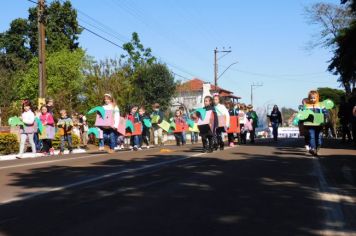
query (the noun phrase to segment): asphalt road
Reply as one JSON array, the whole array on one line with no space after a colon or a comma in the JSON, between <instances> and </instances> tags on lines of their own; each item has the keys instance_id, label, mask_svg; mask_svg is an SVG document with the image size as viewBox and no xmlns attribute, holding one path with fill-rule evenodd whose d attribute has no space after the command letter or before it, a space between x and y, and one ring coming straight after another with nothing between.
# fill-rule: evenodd
<instances>
[{"instance_id":1,"label":"asphalt road","mask_svg":"<svg viewBox=\"0 0 356 236\"><path fill-rule=\"evenodd\" d=\"M81 154L62 157L50 157L0 162L0 235L160 235L356 235L356 150L347 145L340 145L332 141L327 142L320 158L313 158L305 153L302 147L302 140L286 139L275 143L269 140L259 141L254 145L240 146L208 154L202 154L200 146L187 146L183 148L169 147L172 152L161 152L159 148L136 152L121 152L110 155L99 153Z\"/></svg>"}]
</instances>

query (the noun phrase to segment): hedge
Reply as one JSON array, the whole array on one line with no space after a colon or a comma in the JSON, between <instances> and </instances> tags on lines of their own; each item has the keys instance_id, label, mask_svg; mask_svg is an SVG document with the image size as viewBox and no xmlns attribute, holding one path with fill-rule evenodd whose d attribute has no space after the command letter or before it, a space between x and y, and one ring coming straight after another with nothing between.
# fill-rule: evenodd
<instances>
[{"instance_id":1,"label":"hedge","mask_svg":"<svg viewBox=\"0 0 356 236\"><path fill-rule=\"evenodd\" d=\"M7 154L16 153L19 151L19 143L15 134L1 133L0 134L0 154L7 155Z\"/></svg>"},{"instance_id":2,"label":"hedge","mask_svg":"<svg viewBox=\"0 0 356 236\"><path fill-rule=\"evenodd\" d=\"M52 145L54 149L59 149L60 147L60 137L58 133L55 135L55 139L52 141ZM80 139L77 135L73 134L72 135L72 147L75 148L79 146L80 144ZM66 141L66 145L67 147L67 143Z\"/></svg>"}]
</instances>

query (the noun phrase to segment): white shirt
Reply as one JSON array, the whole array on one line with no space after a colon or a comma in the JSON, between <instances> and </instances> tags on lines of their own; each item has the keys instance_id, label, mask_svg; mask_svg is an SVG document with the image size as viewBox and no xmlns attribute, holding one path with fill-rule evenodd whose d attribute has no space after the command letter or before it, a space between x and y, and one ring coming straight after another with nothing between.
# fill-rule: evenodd
<instances>
[{"instance_id":1,"label":"white shirt","mask_svg":"<svg viewBox=\"0 0 356 236\"><path fill-rule=\"evenodd\" d=\"M229 112L225 106L221 104L219 104L215 106L216 111L218 116L225 116L226 118L226 126L229 127L230 125L230 116Z\"/></svg>"},{"instance_id":2,"label":"white shirt","mask_svg":"<svg viewBox=\"0 0 356 236\"><path fill-rule=\"evenodd\" d=\"M28 111L23 112L21 118L22 116L22 122L23 120L24 124L28 125L32 125L33 124L35 120L35 116L33 112L30 110Z\"/></svg>"}]
</instances>

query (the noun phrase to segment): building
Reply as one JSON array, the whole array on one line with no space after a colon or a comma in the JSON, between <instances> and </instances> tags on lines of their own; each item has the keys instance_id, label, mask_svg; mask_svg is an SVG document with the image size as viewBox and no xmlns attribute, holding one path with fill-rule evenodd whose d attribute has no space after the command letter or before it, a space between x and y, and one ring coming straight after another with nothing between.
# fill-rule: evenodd
<instances>
[{"instance_id":1,"label":"building","mask_svg":"<svg viewBox=\"0 0 356 236\"><path fill-rule=\"evenodd\" d=\"M210 97L214 93L219 93L220 96L227 100L231 100L237 103L240 97L233 95L233 92L211 84L209 82L205 82L197 78L193 79L181 84L177 88L177 93L176 97L172 101L172 108L174 109L180 106L184 106L188 110L190 111L197 108L203 107L203 100L205 96L210 95Z\"/></svg>"}]
</instances>

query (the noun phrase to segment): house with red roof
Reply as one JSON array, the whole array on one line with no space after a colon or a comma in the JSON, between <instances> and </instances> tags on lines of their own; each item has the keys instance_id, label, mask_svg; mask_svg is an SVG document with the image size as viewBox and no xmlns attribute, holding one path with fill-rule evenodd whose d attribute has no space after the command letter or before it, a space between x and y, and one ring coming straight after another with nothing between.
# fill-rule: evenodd
<instances>
[{"instance_id":1,"label":"house with red roof","mask_svg":"<svg viewBox=\"0 0 356 236\"><path fill-rule=\"evenodd\" d=\"M177 89L176 95L172 102L173 107L185 106L187 110L192 110L198 108L203 107L203 100L205 96L209 95L213 95L214 93L218 93L225 100L230 100L234 102L238 102L241 97L234 95L233 92L211 84L197 78L192 79L179 85Z\"/></svg>"}]
</instances>

